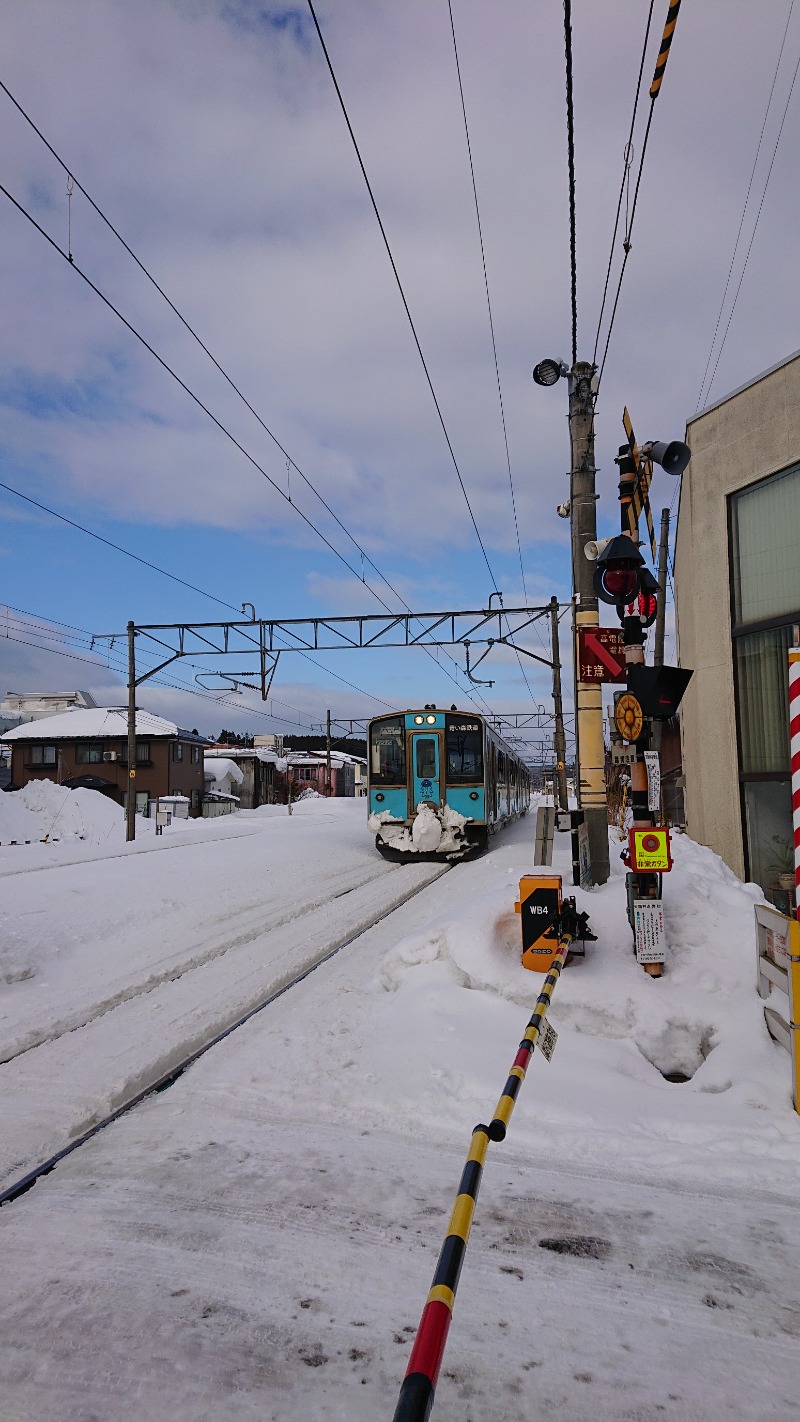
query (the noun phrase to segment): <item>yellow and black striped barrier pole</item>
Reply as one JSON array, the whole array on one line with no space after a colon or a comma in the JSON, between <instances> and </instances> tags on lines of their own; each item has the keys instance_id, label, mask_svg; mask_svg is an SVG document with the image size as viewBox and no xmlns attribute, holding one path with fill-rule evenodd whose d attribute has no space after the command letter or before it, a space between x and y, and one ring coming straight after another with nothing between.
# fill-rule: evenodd
<instances>
[{"instance_id":1,"label":"yellow and black striped barrier pole","mask_svg":"<svg viewBox=\"0 0 800 1422\"><path fill-rule=\"evenodd\" d=\"M572 943L585 927L586 916L574 913L573 901L564 901L558 947L513 1063L490 1125L478 1124L473 1130L471 1144L432 1283L422 1314L392 1422L426 1422L430 1415L452 1315L457 1288L470 1231L489 1142L503 1140L554 990Z\"/></svg>"},{"instance_id":2,"label":"yellow and black striped barrier pole","mask_svg":"<svg viewBox=\"0 0 800 1422\"><path fill-rule=\"evenodd\" d=\"M658 95L664 74L678 16L681 0L671 0L669 6L653 78L649 93L653 101Z\"/></svg>"}]
</instances>

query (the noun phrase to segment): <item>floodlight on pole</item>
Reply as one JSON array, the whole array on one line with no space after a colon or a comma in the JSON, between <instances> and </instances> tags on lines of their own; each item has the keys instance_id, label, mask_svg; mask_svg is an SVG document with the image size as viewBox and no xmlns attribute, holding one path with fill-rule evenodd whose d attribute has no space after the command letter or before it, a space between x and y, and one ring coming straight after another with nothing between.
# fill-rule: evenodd
<instances>
[{"instance_id":1,"label":"floodlight on pole","mask_svg":"<svg viewBox=\"0 0 800 1422\"><path fill-rule=\"evenodd\" d=\"M546 387L554 385L560 378L568 376L569 372L567 365L564 361L551 358L545 358L534 367L533 374L534 383Z\"/></svg>"}]
</instances>

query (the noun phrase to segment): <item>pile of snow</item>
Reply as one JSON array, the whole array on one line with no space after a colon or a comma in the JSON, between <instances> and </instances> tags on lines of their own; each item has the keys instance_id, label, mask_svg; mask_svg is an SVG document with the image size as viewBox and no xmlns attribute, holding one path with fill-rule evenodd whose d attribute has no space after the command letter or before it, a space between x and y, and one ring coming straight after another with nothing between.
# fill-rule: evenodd
<instances>
[{"instance_id":1,"label":"pile of snow","mask_svg":"<svg viewBox=\"0 0 800 1422\"><path fill-rule=\"evenodd\" d=\"M0 794L0 848L14 841L87 841L96 845L114 836L116 830L124 836L124 813L121 807L104 795L94 790L81 788L75 789L66 788L48 780L30 782L20 790Z\"/></svg>"}]
</instances>

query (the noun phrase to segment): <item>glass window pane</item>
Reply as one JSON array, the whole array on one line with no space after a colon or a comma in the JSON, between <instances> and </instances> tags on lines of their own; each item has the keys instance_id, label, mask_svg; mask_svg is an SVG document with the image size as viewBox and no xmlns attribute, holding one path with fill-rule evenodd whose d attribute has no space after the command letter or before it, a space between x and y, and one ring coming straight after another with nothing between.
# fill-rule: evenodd
<instances>
[{"instance_id":1,"label":"glass window pane","mask_svg":"<svg viewBox=\"0 0 800 1422\"><path fill-rule=\"evenodd\" d=\"M791 627L772 629L734 639L734 651L740 722L740 768L744 773L789 772L790 750L788 719L788 649L791 639Z\"/></svg>"},{"instance_id":2,"label":"glass window pane","mask_svg":"<svg viewBox=\"0 0 800 1422\"><path fill-rule=\"evenodd\" d=\"M418 778L436 779L436 741L431 738L416 737L415 741L416 753L416 774Z\"/></svg>"},{"instance_id":3,"label":"glass window pane","mask_svg":"<svg viewBox=\"0 0 800 1422\"><path fill-rule=\"evenodd\" d=\"M405 731L403 722L399 717L373 724L370 733L370 776L372 784L397 785L405 784L406 777L405 758Z\"/></svg>"},{"instance_id":4,"label":"glass window pane","mask_svg":"<svg viewBox=\"0 0 800 1422\"><path fill-rule=\"evenodd\" d=\"M450 783L480 782L483 778L482 734L480 722L448 717L446 735L447 765L447 778Z\"/></svg>"},{"instance_id":5,"label":"glass window pane","mask_svg":"<svg viewBox=\"0 0 800 1422\"><path fill-rule=\"evenodd\" d=\"M760 885L769 898L779 902L782 895L790 893L794 879L794 859L790 781L747 782L744 788L749 878Z\"/></svg>"},{"instance_id":6,"label":"glass window pane","mask_svg":"<svg viewBox=\"0 0 800 1422\"><path fill-rule=\"evenodd\" d=\"M735 624L740 625L780 617L800 610L800 559L797 554L797 531L800 526L800 466L785 474L773 477L735 495L731 499L731 541Z\"/></svg>"}]
</instances>

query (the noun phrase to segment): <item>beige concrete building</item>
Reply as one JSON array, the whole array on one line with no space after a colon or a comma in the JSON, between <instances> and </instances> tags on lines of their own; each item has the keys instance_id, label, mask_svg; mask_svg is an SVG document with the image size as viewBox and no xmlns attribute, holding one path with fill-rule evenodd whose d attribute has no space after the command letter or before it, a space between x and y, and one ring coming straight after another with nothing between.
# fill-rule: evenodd
<instances>
[{"instance_id":1,"label":"beige concrete building","mask_svg":"<svg viewBox=\"0 0 800 1422\"><path fill-rule=\"evenodd\" d=\"M789 906L786 875L793 861L787 696L787 653L794 625L800 623L800 351L689 421L686 438L693 456L682 482L675 551L675 596L680 664L695 669L681 708L687 827L690 835L717 851L740 877L755 880L782 909Z\"/></svg>"}]
</instances>

